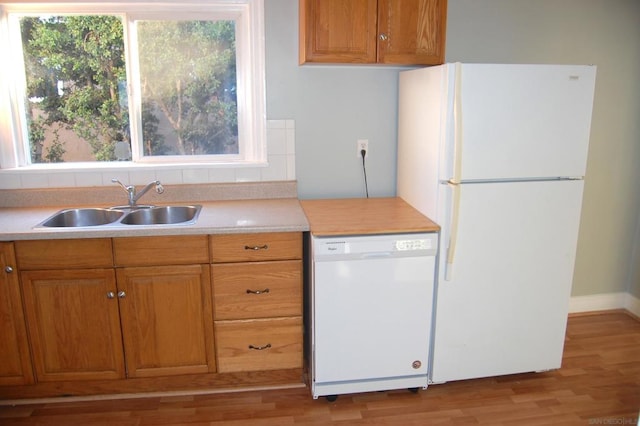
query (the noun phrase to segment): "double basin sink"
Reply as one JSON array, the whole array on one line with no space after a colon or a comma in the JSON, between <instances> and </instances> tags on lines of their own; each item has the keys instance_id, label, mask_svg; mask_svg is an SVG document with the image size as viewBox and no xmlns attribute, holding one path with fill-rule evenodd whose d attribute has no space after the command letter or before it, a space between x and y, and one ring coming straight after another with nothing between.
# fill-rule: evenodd
<instances>
[{"instance_id":1,"label":"double basin sink","mask_svg":"<svg viewBox=\"0 0 640 426\"><path fill-rule=\"evenodd\" d=\"M76 227L120 225L128 226L141 225L187 225L195 223L202 207L201 205L153 206L140 206L135 207L89 208L79 208L62 210L54 214L38 225L38 227L55 228L71 228Z\"/></svg>"}]
</instances>

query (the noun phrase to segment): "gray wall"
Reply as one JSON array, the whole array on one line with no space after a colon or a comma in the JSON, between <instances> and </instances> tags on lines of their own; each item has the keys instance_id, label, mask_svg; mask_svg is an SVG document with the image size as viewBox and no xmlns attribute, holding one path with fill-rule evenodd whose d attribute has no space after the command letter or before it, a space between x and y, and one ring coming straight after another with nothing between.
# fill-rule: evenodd
<instances>
[{"instance_id":1,"label":"gray wall","mask_svg":"<svg viewBox=\"0 0 640 426\"><path fill-rule=\"evenodd\" d=\"M300 198L361 197L365 195L361 160L356 157L356 140L369 139L369 155L367 163L370 196L395 196L395 178L397 109L396 104L398 69L360 66L298 66L298 0L265 0L266 30L267 115L269 119L294 118L296 123L296 172Z\"/></svg>"},{"instance_id":2,"label":"gray wall","mask_svg":"<svg viewBox=\"0 0 640 426\"><path fill-rule=\"evenodd\" d=\"M640 0L449 0L446 60L450 62L559 63L597 64L598 70L588 165L573 292L574 296L627 291L640 298L640 170L636 164L640 157ZM355 154L355 142L360 138L370 139L370 155L367 164L370 196L394 196L395 192L397 68L346 66L298 66L298 9L296 0L266 0L267 56L267 113L269 119L292 118L296 120L296 170L300 198L361 197L364 193L361 164Z\"/></svg>"}]
</instances>

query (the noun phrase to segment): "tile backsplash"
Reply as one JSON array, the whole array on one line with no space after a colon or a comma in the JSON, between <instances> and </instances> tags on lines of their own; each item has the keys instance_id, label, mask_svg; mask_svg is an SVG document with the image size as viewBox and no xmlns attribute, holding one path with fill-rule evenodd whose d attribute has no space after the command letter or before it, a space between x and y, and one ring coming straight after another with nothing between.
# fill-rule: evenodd
<instances>
[{"instance_id":1,"label":"tile backsplash","mask_svg":"<svg viewBox=\"0 0 640 426\"><path fill-rule=\"evenodd\" d=\"M145 184L153 180L158 180L167 185L217 183L284 181L295 181L295 121L287 119L281 120L267 120L267 147L268 165L259 167L225 165L207 166L201 165L182 168L176 166L162 167L147 166L143 168L139 167L117 166L108 170L78 169L72 171L58 170L0 170L0 189L52 188L69 187L83 187L111 185L111 178L117 178L126 183L136 185Z\"/></svg>"}]
</instances>

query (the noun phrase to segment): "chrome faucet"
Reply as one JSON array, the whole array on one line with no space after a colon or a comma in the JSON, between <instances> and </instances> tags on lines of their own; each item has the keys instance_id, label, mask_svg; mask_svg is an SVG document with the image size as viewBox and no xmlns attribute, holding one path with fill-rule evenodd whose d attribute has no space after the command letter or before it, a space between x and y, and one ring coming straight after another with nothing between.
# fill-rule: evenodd
<instances>
[{"instance_id":1,"label":"chrome faucet","mask_svg":"<svg viewBox=\"0 0 640 426\"><path fill-rule=\"evenodd\" d=\"M118 184L127 192L128 198L128 203L129 207L135 207L138 199L140 199L149 189L155 185L156 192L161 195L164 191L164 188L159 180L153 181L148 184L141 190L138 193L133 185L125 185L116 178L112 178L111 181Z\"/></svg>"}]
</instances>

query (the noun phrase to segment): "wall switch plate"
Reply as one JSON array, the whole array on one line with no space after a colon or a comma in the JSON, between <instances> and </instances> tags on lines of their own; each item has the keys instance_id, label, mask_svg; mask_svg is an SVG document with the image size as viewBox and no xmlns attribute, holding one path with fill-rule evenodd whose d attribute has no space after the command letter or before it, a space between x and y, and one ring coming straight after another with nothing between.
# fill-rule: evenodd
<instances>
[{"instance_id":1,"label":"wall switch plate","mask_svg":"<svg viewBox=\"0 0 640 426\"><path fill-rule=\"evenodd\" d=\"M365 158L368 157L369 150L368 147L368 139L360 139L358 140L357 141L357 156L358 158L362 158L361 151L364 150L365 152Z\"/></svg>"}]
</instances>

